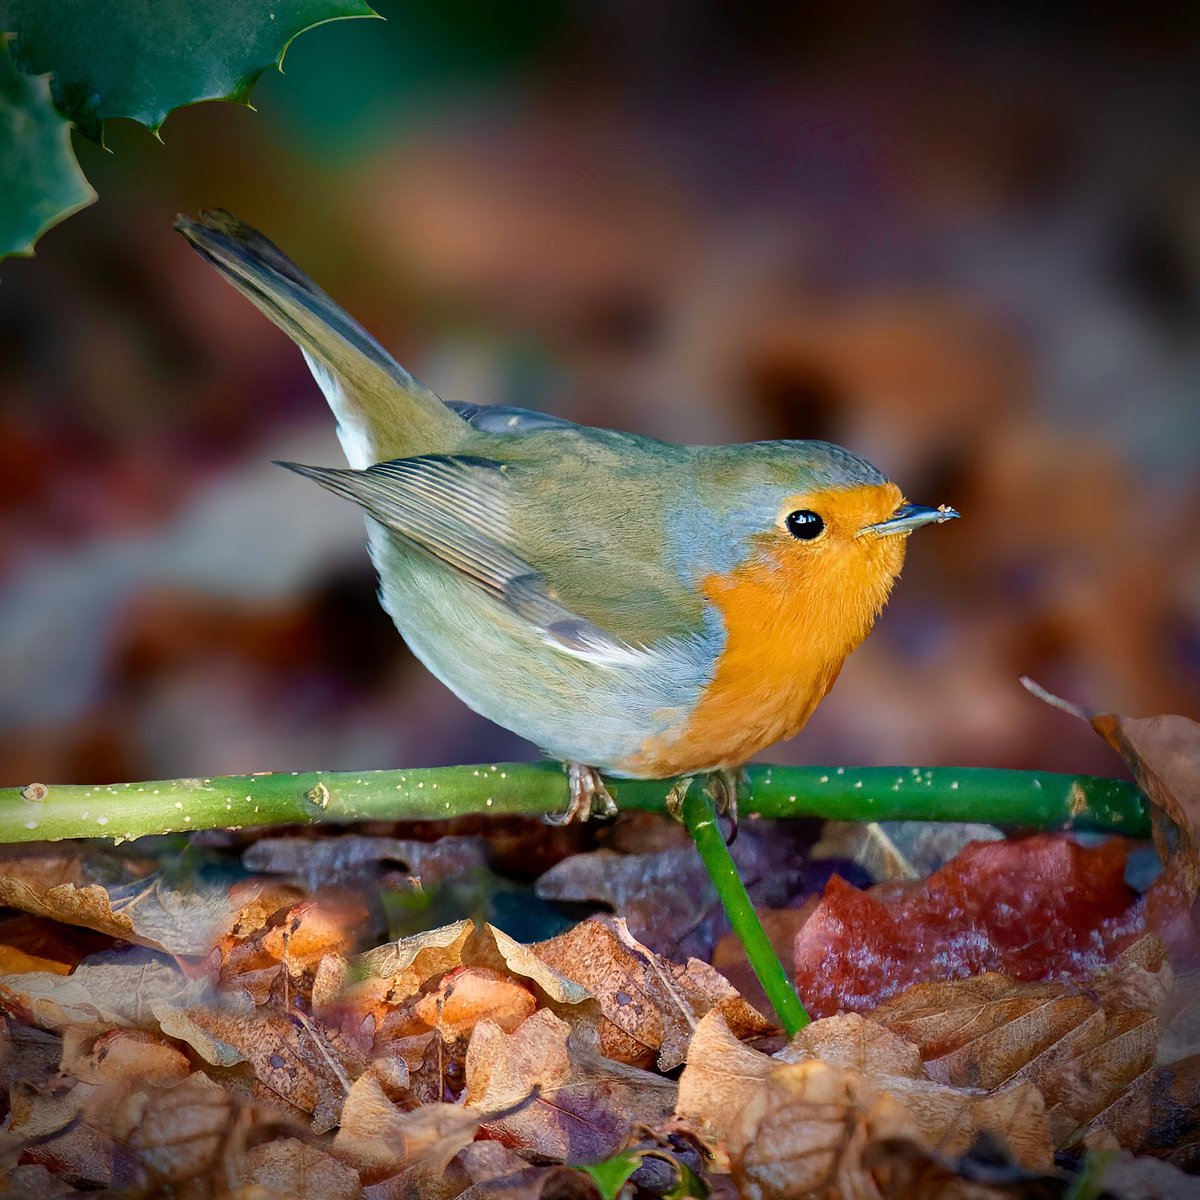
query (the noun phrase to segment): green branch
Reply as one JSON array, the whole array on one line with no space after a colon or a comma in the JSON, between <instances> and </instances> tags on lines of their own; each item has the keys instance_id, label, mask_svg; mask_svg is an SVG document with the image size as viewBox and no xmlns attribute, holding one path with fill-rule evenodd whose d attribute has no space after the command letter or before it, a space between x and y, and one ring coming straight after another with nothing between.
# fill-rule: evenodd
<instances>
[{"instance_id":1,"label":"green branch","mask_svg":"<svg viewBox=\"0 0 1200 1200\"><path fill-rule=\"evenodd\" d=\"M729 851L723 834L719 828L711 799L697 787L691 787L683 798L680 815L690 834L735 933L741 942L750 963L787 1036L792 1037L809 1022L809 1017L764 930Z\"/></svg>"},{"instance_id":2,"label":"green branch","mask_svg":"<svg viewBox=\"0 0 1200 1200\"><path fill-rule=\"evenodd\" d=\"M441 819L476 814L539 815L567 810L567 777L558 763L488 765L395 771L282 773L98 785L31 785L0 789L0 843L87 837L130 839L146 835L201 829L325 822ZM1149 826L1145 801L1132 783L1099 777L991 769L804 767L753 765L746 770L748 786L739 803L742 817L813 817L854 821L911 820L971 821L1038 829L1089 829L1147 837ZM608 780L613 795L622 807L664 812L670 781Z\"/></svg>"}]
</instances>

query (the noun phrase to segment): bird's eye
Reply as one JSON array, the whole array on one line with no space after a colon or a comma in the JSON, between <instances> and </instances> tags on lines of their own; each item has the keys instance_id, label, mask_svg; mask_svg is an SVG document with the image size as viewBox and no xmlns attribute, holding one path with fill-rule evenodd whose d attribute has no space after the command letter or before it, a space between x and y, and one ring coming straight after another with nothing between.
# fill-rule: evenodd
<instances>
[{"instance_id":1,"label":"bird's eye","mask_svg":"<svg viewBox=\"0 0 1200 1200\"><path fill-rule=\"evenodd\" d=\"M819 537L825 529L825 523L822 517L814 511L808 510L800 510L789 513L786 519L786 525L789 533L800 541L812 541Z\"/></svg>"}]
</instances>

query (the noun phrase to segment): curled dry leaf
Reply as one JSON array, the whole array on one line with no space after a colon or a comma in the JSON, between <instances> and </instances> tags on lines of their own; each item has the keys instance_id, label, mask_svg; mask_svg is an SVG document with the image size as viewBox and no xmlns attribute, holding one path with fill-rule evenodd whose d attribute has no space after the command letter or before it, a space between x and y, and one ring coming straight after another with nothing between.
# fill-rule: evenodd
<instances>
[{"instance_id":1,"label":"curled dry leaf","mask_svg":"<svg viewBox=\"0 0 1200 1200\"><path fill-rule=\"evenodd\" d=\"M368 1183L396 1177L407 1195L429 1195L434 1181L445 1173L452 1159L474 1140L483 1114L451 1104L429 1104L403 1111L391 1100L376 1076L368 1072L354 1084L344 1107L341 1124L333 1144L334 1155L358 1171Z\"/></svg>"},{"instance_id":2,"label":"curled dry leaf","mask_svg":"<svg viewBox=\"0 0 1200 1200\"><path fill-rule=\"evenodd\" d=\"M125 941L185 957L204 956L226 935L238 917L226 888L215 885L181 891L174 889L157 876L109 886L89 880L89 868L80 855L68 851L32 852L23 847L0 848L0 905L94 930Z\"/></svg>"},{"instance_id":3,"label":"curled dry leaf","mask_svg":"<svg viewBox=\"0 0 1200 1200\"><path fill-rule=\"evenodd\" d=\"M840 1069L815 1060L775 1067L732 1123L729 1148L734 1181L743 1200L781 1200L792 1197L833 1200L843 1197L877 1197L881 1195L863 1159L871 1142L886 1138L920 1138L913 1119L898 1100L877 1088L859 1072Z\"/></svg>"},{"instance_id":4,"label":"curled dry leaf","mask_svg":"<svg viewBox=\"0 0 1200 1200\"><path fill-rule=\"evenodd\" d=\"M127 946L99 953L83 961L70 976L38 972L0 977L0 1007L44 1029L57 1029L76 1023L152 1029L158 1027L154 1007L158 1004L192 1005L200 1003L209 993L204 979L186 977L170 958L140 946Z\"/></svg>"},{"instance_id":5,"label":"curled dry leaf","mask_svg":"<svg viewBox=\"0 0 1200 1200\"><path fill-rule=\"evenodd\" d=\"M593 917L551 940L540 943L533 948L540 960L585 986L600 1006L600 1049L607 1057L641 1066L656 1064L661 1071L670 1071L686 1060L689 1042L700 1018L713 1009L720 1012L736 1037L747 1037L767 1032L772 1024L738 995L735 989L711 966L693 958L684 966L669 962L637 941L619 917Z\"/></svg>"},{"instance_id":6,"label":"curled dry leaf","mask_svg":"<svg viewBox=\"0 0 1200 1200\"><path fill-rule=\"evenodd\" d=\"M1140 930L1140 918L1128 911L1136 898L1123 879L1127 845L1118 838L1088 849L1058 835L1040 835L1016 841L971 844L945 867L921 882L883 885L865 893L834 877L827 886L824 898L797 935L793 949L797 987L811 1013L824 1016L838 1009L866 1010L920 981L969 977L993 970L1021 980L1054 977L1086 979L1115 958Z\"/></svg>"},{"instance_id":7,"label":"curled dry leaf","mask_svg":"<svg viewBox=\"0 0 1200 1200\"><path fill-rule=\"evenodd\" d=\"M523 1105L500 1118L485 1119L484 1128L510 1145L532 1151L550 1160L593 1163L608 1157L622 1146L635 1122L654 1124L670 1115L676 1096L675 1084L658 1076L605 1058L571 1039L569 1025L548 1009L541 1009L510 1035L488 1022L476 1026L466 1059L466 1104L477 1110L494 1111Z\"/></svg>"},{"instance_id":8,"label":"curled dry leaf","mask_svg":"<svg viewBox=\"0 0 1200 1200\"><path fill-rule=\"evenodd\" d=\"M680 1082L677 1115L691 1121L706 1136L735 1146L745 1127L739 1115L760 1101L769 1080L785 1067L816 1063L847 1076L839 1088L866 1104L872 1090L884 1092L904 1108L913 1133L944 1152L964 1152L981 1129L1000 1131L1024 1164L1037 1167L1049 1161L1050 1143L1040 1094L1029 1084L1019 1083L988 1092L948 1086L927 1078L915 1047L878 1024L852 1013L811 1023L773 1058L744 1046L732 1036L718 1014L712 1013L701 1022Z\"/></svg>"},{"instance_id":9,"label":"curled dry leaf","mask_svg":"<svg viewBox=\"0 0 1200 1200\"><path fill-rule=\"evenodd\" d=\"M397 940L363 954L356 962L368 976L386 980L388 984L388 1001L394 1005L417 993L429 979L462 964L462 947L475 929L471 920L463 920L449 925Z\"/></svg>"}]
</instances>

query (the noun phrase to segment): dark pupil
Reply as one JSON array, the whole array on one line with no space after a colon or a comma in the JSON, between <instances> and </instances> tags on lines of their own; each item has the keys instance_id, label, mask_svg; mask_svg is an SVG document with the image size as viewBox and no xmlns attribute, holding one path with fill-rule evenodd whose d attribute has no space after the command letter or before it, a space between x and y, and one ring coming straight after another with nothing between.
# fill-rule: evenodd
<instances>
[{"instance_id":1,"label":"dark pupil","mask_svg":"<svg viewBox=\"0 0 1200 1200\"><path fill-rule=\"evenodd\" d=\"M787 526L790 533L799 540L813 540L821 534L825 527L824 521L820 515L810 510L799 510L789 514L787 518Z\"/></svg>"}]
</instances>

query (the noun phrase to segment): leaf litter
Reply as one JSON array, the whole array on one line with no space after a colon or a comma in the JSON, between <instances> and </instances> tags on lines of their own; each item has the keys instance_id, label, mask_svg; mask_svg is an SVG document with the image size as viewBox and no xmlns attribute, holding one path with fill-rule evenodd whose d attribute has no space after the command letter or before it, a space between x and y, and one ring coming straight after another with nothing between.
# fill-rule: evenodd
<instances>
[{"instance_id":1,"label":"leaf litter","mask_svg":"<svg viewBox=\"0 0 1200 1200\"><path fill-rule=\"evenodd\" d=\"M542 898L607 905L610 909L521 941L474 913L388 940L388 921L400 897L407 930L443 882L496 869L485 837L303 833L237 840L238 872L199 871L189 883L145 853L74 847L7 848L0 859L0 938L0 1195L55 1197L100 1190L113 1195L371 1198L676 1196L809 1197L1180 1197L1200 1194L1200 959L1195 900L1200 886L1200 727L1181 718L1085 717L1125 758L1152 803L1162 870L1143 892L1126 883L1127 841L1050 835L969 843L926 878L869 885L852 863L806 860L812 843L749 821L738 853L753 895L816 1020L786 1040L746 978L694 854L669 825L653 834L588 830L596 849L576 855L556 831L504 829L503 859L552 863L536 884Z\"/></svg>"}]
</instances>

